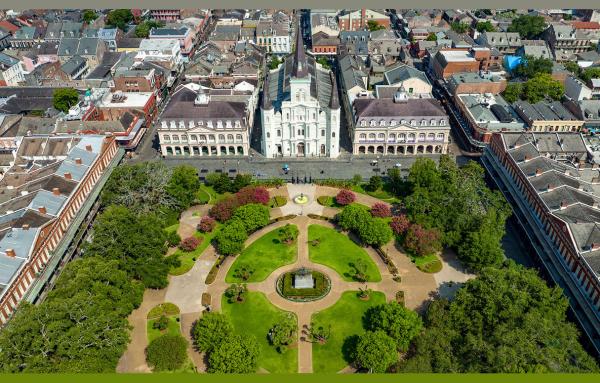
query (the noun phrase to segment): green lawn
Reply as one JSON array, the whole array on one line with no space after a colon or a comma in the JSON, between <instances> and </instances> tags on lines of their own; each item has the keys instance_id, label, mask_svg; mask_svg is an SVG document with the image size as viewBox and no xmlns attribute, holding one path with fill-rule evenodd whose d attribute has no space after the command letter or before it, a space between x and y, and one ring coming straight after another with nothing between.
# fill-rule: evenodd
<instances>
[{"instance_id":1,"label":"green lawn","mask_svg":"<svg viewBox=\"0 0 600 383\"><path fill-rule=\"evenodd\" d=\"M435 273L440 272L443 266L441 261L438 256L434 254L423 256L418 256L407 254L411 260L420 271L427 273Z\"/></svg>"},{"instance_id":2,"label":"green lawn","mask_svg":"<svg viewBox=\"0 0 600 383\"><path fill-rule=\"evenodd\" d=\"M229 315L237 332L255 336L259 344L261 351L259 359L259 366L272 373L295 373L299 370L297 366L298 354L296 346L291 347L281 355L269 342L267 336L270 329L276 322L280 314L284 312L271 304L263 293L257 292L248 292L246 299L243 303L228 303L227 298L222 296L222 309L225 314Z\"/></svg>"},{"instance_id":3,"label":"green lawn","mask_svg":"<svg viewBox=\"0 0 600 383\"><path fill-rule=\"evenodd\" d=\"M196 198L200 203L213 204L231 194L231 193L220 194L214 190L213 186L208 186L202 183L199 189L196 194Z\"/></svg>"},{"instance_id":4,"label":"green lawn","mask_svg":"<svg viewBox=\"0 0 600 383\"><path fill-rule=\"evenodd\" d=\"M162 335L168 334L173 335L180 335L181 331L180 322L176 320L179 318L179 315L168 316L169 320L168 328L162 331L153 328L153 324L157 319L147 320L147 331L148 343Z\"/></svg>"},{"instance_id":5,"label":"green lawn","mask_svg":"<svg viewBox=\"0 0 600 383\"><path fill-rule=\"evenodd\" d=\"M193 266L195 262L194 258L198 259L204 251L210 244L216 234L220 228L221 223L217 223L217 225L213 231L209 233L204 233L196 232L194 235L198 238L203 238L201 243L194 251L190 252L186 252L178 248L175 253L171 256L175 257L179 257L180 263L181 263L179 267L172 268L169 272L170 275L181 275L187 273Z\"/></svg>"},{"instance_id":6,"label":"green lawn","mask_svg":"<svg viewBox=\"0 0 600 383\"><path fill-rule=\"evenodd\" d=\"M362 319L367 309L373 306L385 303L386 299L384 294L380 292L373 292L368 301L363 301L357 297L357 291L346 291L334 305L320 312L315 313L311 320L317 326L323 326L326 330L330 326L331 330L330 337L325 344L313 343L313 371L316 373L334 373L338 372L344 368L350 363L348 355L348 346L352 340L347 338L364 333L363 323Z\"/></svg>"},{"instance_id":7,"label":"green lawn","mask_svg":"<svg viewBox=\"0 0 600 383\"><path fill-rule=\"evenodd\" d=\"M377 266L365 250L353 242L348 236L333 229L318 225L312 225L308 226L309 250L309 257L311 261L328 266L337 271L345 281L354 281L355 270L353 264L359 260L363 260L367 266L367 276L369 282L377 282L381 281L381 276ZM311 241L316 239L320 240L318 244L314 246Z\"/></svg>"},{"instance_id":8,"label":"green lawn","mask_svg":"<svg viewBox=\"0 0 600 383\"><path fill-rule=\"evenodd\" d=\"M351 188L355 192L369 195L373 197L389 203L398 203L401 201L393 195L390 191L386 190L388 188L385 186L375 191L370 191L365 189L366 183L361 185L356 185Z\"/></svg>"},{"instance_id":9,"label":"green lawn","mask_svg":"<svg viewBox=\"0 0 600 383\"><path fill-rule=\"evenodd\" d=\"M169 226L165 228L164 227L164 231L168 233L175 232L177 231L179 227L179 223L176 223L176 224Z\"/></svg>"},{"instance_id":10,"label":"green lawn","mask_svg":"<svg viewBox=\"0 0 600 383\"><path fill-rule=\"evenodd\" d=\"M235 260L230 268L226 277L226 282L230 283L237 282L260 282L267 278L274 270L285 265L293 263L297 257L297 243L295 242L289 245L280 242L278 234L278 229L274 229L258 239L245 249L242 252ZM249 279L245 281L238 277L236 277L237 271L243 267L254 270Z\"/></svg>"}]
</instances>

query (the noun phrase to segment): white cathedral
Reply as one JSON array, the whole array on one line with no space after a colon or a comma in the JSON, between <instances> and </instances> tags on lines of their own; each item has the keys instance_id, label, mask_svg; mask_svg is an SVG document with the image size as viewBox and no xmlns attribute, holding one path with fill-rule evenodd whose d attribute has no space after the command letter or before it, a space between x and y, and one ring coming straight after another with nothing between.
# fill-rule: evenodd
<instances>
[{"instance_id":1,"label":"white cathedral","mask_svg":"<svg viewBox=\"0 0 600 383\"><path fill-rule=\"evenodd\" d=\"M286 57L279 67L269 72L266 79L261 107L262 131L262 152L267 157L329 157L334 158L339 155L340 106L335 76L331 71L324 68L311 56L306 55L302 41L301 31L297 29L296 49L295 53Z\"/></svg>"}]
</instances>

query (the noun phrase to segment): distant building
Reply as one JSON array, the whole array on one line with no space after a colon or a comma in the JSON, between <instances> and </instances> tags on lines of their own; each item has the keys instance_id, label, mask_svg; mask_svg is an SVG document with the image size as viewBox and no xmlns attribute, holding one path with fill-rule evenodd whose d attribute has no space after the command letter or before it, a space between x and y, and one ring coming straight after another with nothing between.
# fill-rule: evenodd
<instances>
[{"instance_id":1,"label":"distant building","mask_svg":"<svg viewBox=\"0 0 600 383\"><path fill-rule=\"evenodd\" d=\"M533 104L526 101L519 100L512 104L514 108L522 119L526 122L529 130L536 132L579 132L583 125L584 121L580 120L576 117L558 101L543 101Z\"/></svg>"},{"instance_id":2,"label":"distant building","mask_svg":"<svg viewBox=\"0 0 600 383\"><path fill-rule=\"evenodd\" d=\"M344 10L338 14L338 26L341 31L358 31L368 29L368 22L373 21L389 30L390 26L390 17L382 11L378 11L369 9L361 9L359 10Z\"/></svg>"}]
</instances>

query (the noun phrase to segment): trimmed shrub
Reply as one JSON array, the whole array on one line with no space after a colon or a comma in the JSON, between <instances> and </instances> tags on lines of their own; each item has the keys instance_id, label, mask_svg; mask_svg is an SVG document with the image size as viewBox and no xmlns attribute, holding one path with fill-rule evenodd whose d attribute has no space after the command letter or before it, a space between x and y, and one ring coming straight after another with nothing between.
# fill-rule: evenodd
<instances>
[{"instance_id":1,"label":"trimmed shrub","mask_svg":"<svg viewBox=\"0 0 600 383\"><path fill-rule=\"evenodd\" d=\"M404 235L410 226L410 222L407 217L403 214L402 215L396 216L393 217L391 223L390 221L390 226L395 235L400 236L400 235Z\"/></svg>"},{"instance_id":2,"label":"trimmed shrub","mask_svg":"<svg viewBox=\"0 0 600 383\"><path fill-rule=\"evenodd\" d=\"M216 226L216 220L213 218L209 216L205 216L201 218L200 222L197 227L197 230L203 233L208 233L213 231Z\"/></svg>"},{"instance_id":3,"label":"trimmed shrub","mask_svg":"<svg viewBox=\"0 0 600 383\"><path fill-rule=\"evenodd\" d=\"M222 223L225 222L231 218L237 206L238 206L237 201L234 197L229 197L224 199L217 202L209 211L209 216L213 218Z\"/></svg>"},{"instance_id":4,"label":"trimmed shrub","mask_svg":"<svg viewBox=\"0 0 600 383\"><path fill-rule=\"evenodd\" d=\"M356 200L356 198L355 194L351 191L346 189L341 189L336 196L336 201L338 204L343 206L348 205L352 203Z\"/></svg>"},{"instance_id":5,"label":"trimmed shrub","mask_svg":"<svg viewBox=\"0 0 600 383\"><path fill-rule=\"evenodd\" d=\"M391 215L391 211L390 206L384 203L378 202L374 204L373 204L370 211L372 216L381 218L390 217Z\"/></svg>"},{"instance_id":6,"label":"trimmed shrub","mask_svg":"<svg viewBox=\"0 0 600 383\"><path fill-rule=\"evenodd\" d=\"M186 252L190 252L195 250L199 246L203 239L192 236L186 238L179 244L179 248L184 251Z\"/></svg>"},{"instance_id":7,"label":"trimmed shrub","mask_svg":"<svg viewBox=\"0 0 600 383\"><path fill-rule=\"evenodd\" d=\"M187 348L188 344L185 338L180 335L170 335L166 334L157 338L150 343L146 350L146 359L150 367L152 367L155 372L164 371L174 371L182 368L188 359L187 352Z\"/></svg>"},{"instance_id":8,"label":"trimmed shrub","mask_svg":"<svg viewBox=\"0 0 600 383\"><path fill-rule=\"evenodd\" d=\"M409 251L419 256L429 255L441 250L442 245L441 242L441 235L437 229L426 229L417 224L412 224L408 230L404 239L404 248Z\"/></svg>"},{"instance_id":9,"label":"trimmed shrub","mask_svg":"<svg viewBox=\"0 0 600 383\"><path fill-rule=\"evenodd\" d=\"M269 222L269 210L267 206L261 204L251 203L239 207L235 211L232 217L232 221L235 220L239 220L244 226L247 232L253 232L257 230L262 227L266 226Z\"/></svg>"},{"instance_id":10,"label":"trimmed shrub","mask_svg":"<svg viewBox=\"0 0 600 383\"><path fill-rule=\"evenodd\" d=\"M242 222L236 219L231 221L220 230L216 236L217 248L219 254L226 255L231 255L238 254L243 250L244 244L248 236L247 233L246 228Z\"/></svg>"},{"instance_id":11,"label":"trimmed shrub","mask_svg":"<svg viewBox=\"0 0 600 383\"><path fill-rule=\"evenodd\" d=\"M268 190L263 187L255 186L246 186L238 191L235 195L239 206L248 204L253 203L259 204L268 205L270 198Z\"/></svg>"}]
</instances>

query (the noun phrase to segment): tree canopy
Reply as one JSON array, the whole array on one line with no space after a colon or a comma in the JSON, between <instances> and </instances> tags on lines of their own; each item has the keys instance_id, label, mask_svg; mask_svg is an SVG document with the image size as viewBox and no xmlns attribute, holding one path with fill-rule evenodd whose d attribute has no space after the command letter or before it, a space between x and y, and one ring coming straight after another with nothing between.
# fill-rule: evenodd
<instances>
[{"instance_id":1,"label":"tree canopy","mask_svg":"<svg viewBox=\"0 0 600 383\"><path fill-rule=\"evenodd\" d=\"M187 353L187 348L188 344L186 339L180 335L165 334L153 340L148 346L146 350L146 358L149 365L155 372L168 371L175 371L183 367L188 358Z\"/></svg>"},{"instance_id":2,"label":"tree canopy","mask_svg":"<svg viewBox=\"0 0 600 383\"><path fill-rule=\"evenodd\" d=\"M488 373L545 372L598 372L598 367L593 359L583 349L579 341L579 333L576 327L565 319L568 303L559 287L549 288L535 271L509 261L502 268L490 267L483 270L478 277L465 283L451 302L441 299L434 301L427 311L425 331L415 339L414 351L406 361L403 370L407 372L479 372Z\"/></svg>"},{"instance_id":3,"label":"tree canopy","mask_svg":"<svg viewBox=\"0 0 600 383\"><path fill-rule=\"evenodd\" d=\"M94 10L90 9L86 9L83 13L82 18L84 22L89 23L97 19L98 17L98 16Z\"/></svg>"},{"instance_id":4,"label":"tree canopy","mask_svg":"<svg viewBox=\"0 0 600 383\"><path fill-rule=\"evenodd\" d=\"M508 32L515 32L519 33L520 37L524 39L534 39L540 35L546 27L545 19L541 16L529 15L522 15L513 19L510 26L508 28Z\"/></svg>"},{"instance_id":5,"label":"tree canopy","mask_svg":"<svg viewBox=\"0 0 600 383\"><path fill-rule=\"evenodd\" d=\"M390 366L398 361L398 355L395 349L395 341L383 331L368 331L359 337L354 352L354 361L357 366L368 370L373 373L384 373L388 370Z\"/></svg>"},{"instance_id":6,"label":"tree canopy","mask_svg":"<svg viewBox=\"0 0 600 383\"><path fill-rule=\"evenodd\" d=\"M476 26L476 30L481 33L486 32L492 32L496 31L496 29L492 24L490 20L485 20L487 21L482 21L478 22Z\"/></svg>"},{"instance_id":7,"label":"tree canopy","mask_svg":"<svg viewBox=\"0 0 600 383\"><path fill-rule=\"evenodd\" d=\"M124 31L126 30L127 26L134 18L132 13L130 9L114 9L108 13L105 19L105 24L108 26L116 27Z\"/></svg>"},{"instance_id":8,"label":"tree canopy","mask_svg":"<svg viewBox=\"0 0 600 383\"><path fill-rule=\"evenodd\" d=\"M370 308L365 315L365 321L367 329L371 331L382 331L393 339L396 349L400 351L406 351L414 337L419 334L423 326L421 318L416 312L410 310L395 302L390 302Z\"/></svg>"},{"instance_id":9,"label":"tree canopy","mask_svg":"<svg viewBox=\"0 0 600 383\"><path fill-rule=\"evenodd\" d=\"M247 335L231 335L222 341L208 356L208 373L255 373L258 367L258 358L260 354L260 349L255 338Z\"/></svg>"},{"instance_id":10,"label":"tree canopy","mask_svg":"<svg viewBox=\"0 0 600 383\"><path fill-rule=\"evenodd\" d=\"M136 37L142 38L146 38L149 36L151 28L157 28L165 26L164 22L160 21L152 20L147 20L137 25L135 29L135 33Z\"/></svg>"},{"instance_id":11,"label":"tree canopy","mask_svg":"<svg viewBox=\"0 0 600 383\"><path fill-rule=\"evenodd\" d=\"M513 74L526 78L533 78L541 74L551 74L553 67L554 63L552 59L540 57L541 58L537 58L527 55L526 55L515 69Z\"/></svg>"},{"instance_id":12,"label":"tree canopy","mask_svg":"<svg viewBox=\"0 0 600 383\"><path fill-rule=\"evenodd\" d=\"M76 89L70 88L62 88L56 89L53 93L53 107L58 110L66 113L72 106L76 105L79 99L79 94Z\"/></svg>"},{"instance_id":13,"label":"tree canopy","mask_svg":"<svg viewBox=\"0 0 600 383\"><path fill-rule=\"evenodd\" d=\"M468 30L469 29L469 25L468 24L455 21L450 24L450 26L451 30L457 33L466 33Z\"/></svg>"}]
</instances>

